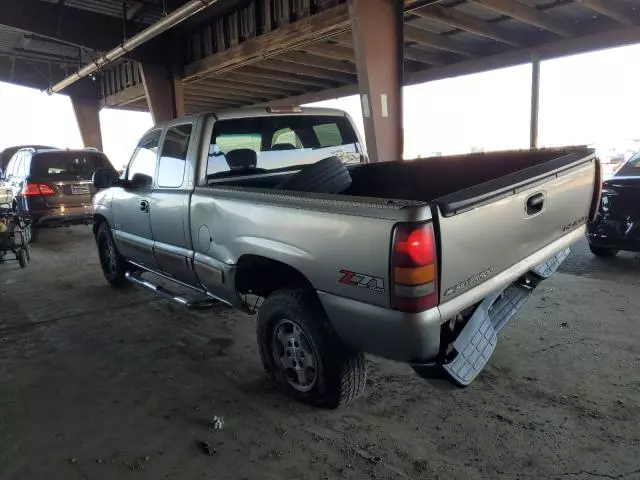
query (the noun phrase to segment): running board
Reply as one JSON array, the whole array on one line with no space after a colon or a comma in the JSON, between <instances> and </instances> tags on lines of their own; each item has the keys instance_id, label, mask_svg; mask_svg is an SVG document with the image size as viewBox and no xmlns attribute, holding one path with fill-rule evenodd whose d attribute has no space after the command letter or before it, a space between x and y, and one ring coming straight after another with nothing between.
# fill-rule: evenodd
<instances>
[{"instance_id":1,"label":"running board","mask_svg":"<svg viewBox=\"0 0 640 480\"><path fill-rule=\"evenodd\" d=\"M162 286L154 284L144 278L139 274L130 272L126 272L125 276L127 280L137 285L147 289L164 298L190 309L202 309L212 307L218 303L216 300L203 294L201 296L193 298L177 294Z\"/></svg>"}]
</instances>

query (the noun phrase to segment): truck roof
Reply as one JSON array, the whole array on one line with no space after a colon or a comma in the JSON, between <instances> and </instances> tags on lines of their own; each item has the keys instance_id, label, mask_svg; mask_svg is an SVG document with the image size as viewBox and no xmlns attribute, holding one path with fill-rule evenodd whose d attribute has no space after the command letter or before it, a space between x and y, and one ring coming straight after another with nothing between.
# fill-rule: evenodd
<instances>
[{"instance_id":1,"label":"truck roof","mask_svg":"<svg viewBox=\"0 0 640 480\"><path fill-rule=\"evenodd\" d=\"M338 109L311 107L288 106L266 107L237 107L232 109L200 113L185 116L175 119L169 121L159 122L152 127L149 131L164 127L168 124L175 124L186 120L190 120L201 117L208 114L215 114L216 118L221 120L243 118L272 116L287 115L319 115L342 116L347 116L345 111ZM279 111L270 111L270 108L276 109Z\"/></svg>"},{"instance_id":2,"label":"truck roof","mask_svg":"<svg viewBox=\"0 0 640 480\"><path fill-rule=\"evenodd\" d=\"M244 107L215 112L216 116L220 119L242 118L253 117L275 116L282 115L321 115L342 116L346 115L344 111L337 109L310 107L288 106L278 106L274 107Z\"/></svg>"}]
</instances>

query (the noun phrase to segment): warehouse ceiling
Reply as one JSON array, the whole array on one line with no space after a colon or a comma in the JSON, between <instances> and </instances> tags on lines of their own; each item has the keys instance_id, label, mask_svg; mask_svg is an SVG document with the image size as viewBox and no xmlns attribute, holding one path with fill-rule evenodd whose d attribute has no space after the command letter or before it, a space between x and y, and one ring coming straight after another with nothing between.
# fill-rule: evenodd
<instances>
[{"instance_id":1,"label":"warehouse ceiling","mask_svg":"<svg viewBox=\"0 0 640 480\"><path fill-rule=\"evenodd\" d=\"M66 92L74 95L100 98L104 106L146 110L146 101L137 61L170 64L183 83L187 113L280 101L303 103L357 93L357 75L347 6L345 0L220 0L216 4L132 52L124 59L69 87ZM524 63L536 56L544 59L609 47L640 42L640 0L447 0L424 2L404 1L405 83L410 84ZM186 3L180 0L0 0L0 80L45 89Z\"/></svg>"}]
</instances>

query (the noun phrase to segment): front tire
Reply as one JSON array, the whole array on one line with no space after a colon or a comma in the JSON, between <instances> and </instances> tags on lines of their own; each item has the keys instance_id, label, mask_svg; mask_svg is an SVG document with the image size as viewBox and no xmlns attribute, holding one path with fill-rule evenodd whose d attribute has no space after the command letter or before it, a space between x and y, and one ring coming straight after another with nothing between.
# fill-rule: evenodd
<instances>
[{"instance_id":1,"label":"front tire","mask_svg":"<svg viewBox=\"0 0 640 480\"><path fill-rule=\"evenodd\" d=\"M337 408L353 401L363 392L366 381L365 355L349 347L339 339L330 324L316 296L311 292L301 290L283 289L268 296L261 307L258 316L257 337L263 365L272 382L289 395L303 402L326 408Z\"/></svg>"},{"instance_id":2,"label":"front tire","mask_svg":"<svg viewBox=\"0 0 640 480\"><path fill-rule=\"evenodd\" d=\"M616 256L619 252L619 250L610 248L593 246L594 245L589 245L590 250L595 256L605 258L612 258Z\"/></svg>"},{"instance_id":3,"label":"front tire","mask_svg":"<svg viewBox=\"0 0 640 480\"><path fill-rule=\"evenodd\" d=\"M20 268L25 269L28 263L28 262L26 250L23 248L19 250L18 255L18 260Z\"/></svg>"},{"instance_id":4,"label":"front tire","mask_svg":"<svg viewBox=\"0 0 640 480\"><path fill-rule=\"evenodd\" d=\"M105 279L114 287L119 288L130 285L125 276L127 269L127 263L119 253L115 244L111 230L107 223L102 223L98 229L97 237L96 237L100 262Z\"/></svg>"}]
</instances>

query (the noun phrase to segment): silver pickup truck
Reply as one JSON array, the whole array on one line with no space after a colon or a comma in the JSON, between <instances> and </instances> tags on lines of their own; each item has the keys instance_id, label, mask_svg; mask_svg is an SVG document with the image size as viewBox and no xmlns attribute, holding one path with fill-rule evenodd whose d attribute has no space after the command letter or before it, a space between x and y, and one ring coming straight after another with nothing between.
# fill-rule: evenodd
<instances>
[{"instance_id":1,"label":"silver pickup truck","mask_svg":"<svg viewBox=\"0 0 640 480\"><path fill-rule=\"evenodd\" d=\"M468 385L484 367L495 348L497 335L541 281L552 274L568 254L568 247L584 235L586 222L596 214L600 188L599 165L592 150L582 147L548 150L491 153L369 164L350 117L338 110L253 108L187 117L155 126L142 138L121 178L115 178L109 170L95 173L94 228L101 265L107 281L117 288L133 282L188 307L200 307L215 300L257 315L257 336L262 362L270 378L287 393L309 403L334 409L358 397L366 384L364 352L411 364L418 373L445 372L457 385ZM194 295L174 294L158 276L187 288Z\"/></svg>"}]
</instances>

